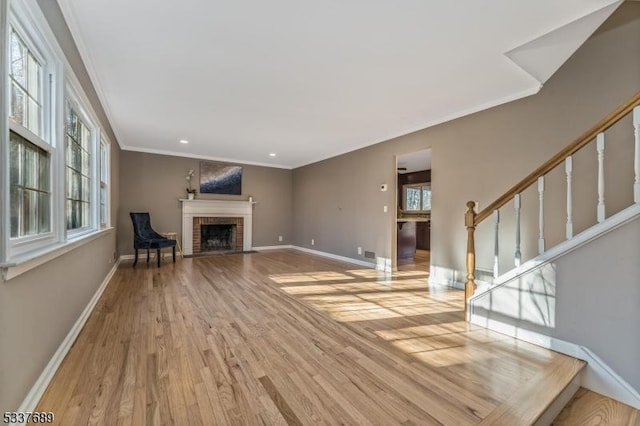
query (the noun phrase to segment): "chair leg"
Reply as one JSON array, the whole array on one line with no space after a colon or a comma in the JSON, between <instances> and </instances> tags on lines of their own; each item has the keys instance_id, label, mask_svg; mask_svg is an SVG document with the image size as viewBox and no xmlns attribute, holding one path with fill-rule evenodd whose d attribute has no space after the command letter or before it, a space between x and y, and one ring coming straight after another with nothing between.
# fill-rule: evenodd
<instances>
[{"instance_id":1,"label":"chair leg","mask_svg":"<svg viewBox=\"0 0 640 426\"><path fill-rule=\"evenodd\" d=\"M135 268L136 265L138 260L138 250L136 247L135 252L135 254L133 266Z\"/></svg>"},{"instance_id":2,"label":"chair leg","mask_svg":"<svg viewBox=\"0 0 640 426\"><path fill-rule=\"evenodd\" d=\"M160 259L161 251L158 247L157 252L157 266L160 267Z\"/></svg>"},{"instance_id":3,"label":"chair leg","mask_svg":"<svg viewBox=\"0 0 640 426\"><path fill-rule=\"evenodd\" d=\"M150 256L150 252L148 248L147 249L147 256L146 263L148 267L149 264Z\"/></svg>"},{"instance_id":4,"label":"chair leg","mask_svg":"<svg viewBox=\"0 0 640 426\"><path fill-rule=\"evenodd\" d=\"M172 250L173 258L173 263L175 263L176 259L176 246L173 246L173 252Z\"/></svg>"}]
</instances>

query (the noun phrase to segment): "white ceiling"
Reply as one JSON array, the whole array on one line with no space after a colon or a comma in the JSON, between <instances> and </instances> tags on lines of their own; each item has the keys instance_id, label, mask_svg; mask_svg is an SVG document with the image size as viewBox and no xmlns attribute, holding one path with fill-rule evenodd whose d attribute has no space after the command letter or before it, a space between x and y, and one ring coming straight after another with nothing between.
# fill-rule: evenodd
<instances>
[{"instance_id":1,"label":"white ceiling","mask_svg":"<svg viewBox=\"0 0 640 426\"><path fill-rule=\"evenodd\" d=\"M397 168L406 168L406 170L398 170L398 174L404 174L418 171L431 170L431 149L427 149L405 154L398 155L397 160Z\"/></svg>"},{"instance_id":2,"label":"white ceiling","mask_svg":"<svg viewBox=\"0 0 640 426\"><path fill-rule=\"evenodd\" d=\"M544 82L621 3L608 0L486 0L482 1L388 0L317 1L195 0L168 1L148 0L58 0L121 146L125 149L293 168L343 153L537 92ZM191 141L186 146L178 143L181 138Z\"/></svg>"}]
</instances>

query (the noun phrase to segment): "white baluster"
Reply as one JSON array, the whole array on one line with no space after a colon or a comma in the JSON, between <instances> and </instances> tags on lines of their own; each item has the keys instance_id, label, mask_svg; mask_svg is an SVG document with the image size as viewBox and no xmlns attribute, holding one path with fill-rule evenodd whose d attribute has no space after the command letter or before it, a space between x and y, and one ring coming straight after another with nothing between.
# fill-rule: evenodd
<instances>
[{"instance_id":1,"label":"white baluster","mask_svg":"<svg viewBox=\"0 0 640 426\"><path fill-rule=\"evenodd\" d=\"M521 262L520 239L520 210L521 206L520 201L520 194L516 194L514 198L515 213L516 225L516 236L515 259L515 265L516 267L520 266Z\"/></svg>"},{"instance_id":2,"label":"white baluster","mask_svg":"<svg viewBox=\"0 0 640 426\"><path fill-rule=\"evenodd\" d=\"M605 221L605 202L604 193L605 189L604 182L604 150L605 146L604 133L599 133L596 140L598 160L598 195L597 216L597 220L599 223Z\"/></svg>"},{"instance_id":3,"label":"white baluster","mask_svg":"<svg viewBox=\"0 0 640 426\"><path fill-rule=\"evenodd\" d=\"M640 106L636 106L633 111L633 121L635 137L635 143L634 166L635 173L634 188L634 203L640 203Z\"/></svg>"},{"instance_id":4,"label":"white baluster","mask_svg":"<svg viewBox=\"0 0 640 426\"><path fill-rule=\"evenodd\" d=\"M566 239L571 239L573 236L572 207L572 157L570 156L565 159L565 168L567 183L567 212L566 235Z\"/></svg>"},{"instance_id":5,"label":"white baluster","mask_svg":"<svg viewBox=\"0 0 640 426\"><path fill-rule=\"evenodd\" d=\"M497 208L494 212L495 231L494 252L494 265L493 270L494 278L497 278L499 274L499 226L500 216L499 211Z\"/></svg>"},{"instance_id":6,"label":"white baluster","mask_svg":"<svg viewBox=\"0 0 640 426\"><path fill-rule=\"evenodd\" d=\"M539 208L539 229L538 250L539 254L543 254L545 250L544 229L544 176L538 177Z\"/></svg>"}]
</instances>

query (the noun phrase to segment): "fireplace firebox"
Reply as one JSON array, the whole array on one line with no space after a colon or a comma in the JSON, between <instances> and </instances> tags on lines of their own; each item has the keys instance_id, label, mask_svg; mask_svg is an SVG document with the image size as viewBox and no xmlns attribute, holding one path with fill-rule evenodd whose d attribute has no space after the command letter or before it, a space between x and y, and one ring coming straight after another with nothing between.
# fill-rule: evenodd
<instances>
[{"instance_id":1,"label":"fireplace firebox","mask_svg":"<svg viewBox=\"0 0 640 426\"><path fill-rule=\"evenodd\" d=\"M234 250L236 242L236 224L203 224L200 226L201 240L201 252L224 251Z\"/></svg>"},{"instance_id":2,"label":"fireplace firebox","mask_svg":"<svg viewBox=\"0 0 640 426\"><path fill-rule=\"evenodd\" d=\"M243 252L244 234L245 225L243 217L194 217L192 225L192 253L197 254L211 252L222 252L226 251L239 252Z\"/></svg>"}]
</instances>

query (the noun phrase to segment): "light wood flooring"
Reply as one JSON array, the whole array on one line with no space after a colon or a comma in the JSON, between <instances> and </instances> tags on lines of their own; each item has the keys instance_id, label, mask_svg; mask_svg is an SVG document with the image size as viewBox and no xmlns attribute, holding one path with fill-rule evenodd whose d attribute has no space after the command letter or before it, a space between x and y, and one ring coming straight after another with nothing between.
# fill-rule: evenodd
<instances>
[{"instance_id":1,"label":"light wood flooring","mask_svg":"<svg viewBox=\"0 0 640 426\"><path fill-rule=\"evenodd\" d=\"M121 265L36 409L55 412L57 424L188 425L262 424L445 425L477 424L508 400L522 385L559 360L570 362L568 357L467 324L463 318L463 292L428 284L426 271L400 271L391 275L291 250L281 250L258 253L192 258L156 267Z\"/></svg>"},{"instance_id":2,"label":"light wood flooring","mask_svg":"<svg viewBox=\"0 0 640 426\"><path fill-rule=\"evenodd\" d=\"M430 265L430 251L424 250L416 250L414 256L410 258L399 258L397 261L397 270L418 270L428 272Z\"/></svg>"},{"instance_id":3,"label":"light wood flooring","mask_svg":"<svg viewBox=\"0 0 640 426\"><path fill-rule=\"evenodd\" d=\"M572 400L554 421L553 426L582 426L586 425L595 426L603 425L620 426L640 426L640 411L633 408L627 405L586 389L580 388Z\"/></svg>"}]
</instances>

